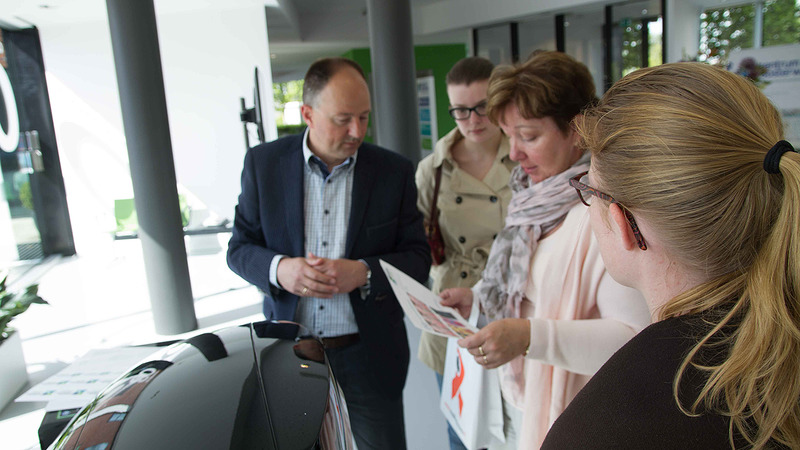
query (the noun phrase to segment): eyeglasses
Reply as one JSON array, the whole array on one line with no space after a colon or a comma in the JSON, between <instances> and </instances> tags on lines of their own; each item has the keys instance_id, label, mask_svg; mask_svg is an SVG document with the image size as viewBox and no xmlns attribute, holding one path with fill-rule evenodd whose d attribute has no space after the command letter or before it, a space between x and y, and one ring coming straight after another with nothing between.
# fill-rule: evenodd
<instances>
[{"instance_id":1,"label":"eyeglasses","mask_svg":"<svg viewBox=\"0 0 800 450\"><path fill-rule=\"evenodd\" d=\"M465 120L469 118L473 111L477 116L482 117L486 116L487 109L487 105L485 101L484 101L471 108L465 107L454 107L449 109L449 113L453 119L458 120Z\"/></svg>"},{"instance_id":2,"label":"eyeglasses","mask_svg":"<svg viewBox=\"0 0 800 450\"><path fill-rule=\"evenodd\" d=\"M623 205L616 200L611 196L589 186L581 181L589 172L583 172L569 180L569 185L576 189L578 195L582 203L590 207L592 195L611 203L616 203L623 211L633 231L638 247L642 250L646 250L647 246L644 239L634 218L630 211Z\"/></svg>"}]
</instances>

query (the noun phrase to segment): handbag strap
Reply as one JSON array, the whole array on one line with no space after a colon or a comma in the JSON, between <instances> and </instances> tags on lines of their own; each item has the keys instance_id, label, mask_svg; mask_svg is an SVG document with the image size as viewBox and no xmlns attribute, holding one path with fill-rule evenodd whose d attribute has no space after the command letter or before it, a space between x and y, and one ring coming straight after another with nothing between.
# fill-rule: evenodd
<instances>
[{"instance_id":1,"label":"handbag strap","mask_svg":"<svg viewBox=\"0 0 800 450\"><path fill-rule=\"evenodd\" d=\"M438 195L441 182L442 169L442 165L439 165L436 171L434 189L431 207L429 226L429 230L434 230L434 224L438 225L438 209L437 207Z\"/></svg>"}]
</instances>

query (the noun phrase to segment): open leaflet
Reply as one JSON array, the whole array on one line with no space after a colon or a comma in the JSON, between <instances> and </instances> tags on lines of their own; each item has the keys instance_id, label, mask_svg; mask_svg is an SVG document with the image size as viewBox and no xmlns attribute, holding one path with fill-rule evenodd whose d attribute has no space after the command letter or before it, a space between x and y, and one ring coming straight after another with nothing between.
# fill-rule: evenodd
<instances>
[{"instance_id":1,"label":"open leaflet","mask_svg":"<svg viewBox=\"0 0 800 450\"><path fill-rule=\"evenodd\" d=\"M439 304L440 298L421 284L406 274L385 261L380 260L381 265L398 300L405 313L414 325L421 330L449 338L463 338L479 331L459 314L457 310Z\"/></svg>"}]
</instances>

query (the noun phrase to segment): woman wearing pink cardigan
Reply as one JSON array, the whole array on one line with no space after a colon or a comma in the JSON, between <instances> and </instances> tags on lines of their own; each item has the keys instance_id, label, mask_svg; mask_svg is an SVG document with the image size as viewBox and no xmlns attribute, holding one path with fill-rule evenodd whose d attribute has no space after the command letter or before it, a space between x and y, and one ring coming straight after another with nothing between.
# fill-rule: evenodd
<instances>
[{"instance_id":1,"label":"woman wearing pink cardigan","mask_svg":"<svg viewBox=\"0 0 800 450\"><path fill-rule=\"evenodd\" d=\"M499 125L510 141L510 157L520 165L512 171L510 185L513 192L504 229L497 235L481 280L472 289L456 288L441 292L442 304L459 307L466 315L476 299L491 322L474 335L458 342L488 369L499 367L505 419L506 444L500 448L539 448L550 426L589 379L613 353L650 322L648 309L640 294L615 282L607 273L589 226L587 211L576 197L568 179L589 169L589 155L584 153L572 121L586 106L596 101L593 80L587 68L567 55L557 52L540 52L521 65L498 67L490 78L488 96L488 116Z\"/></svg>"}]
</instances>

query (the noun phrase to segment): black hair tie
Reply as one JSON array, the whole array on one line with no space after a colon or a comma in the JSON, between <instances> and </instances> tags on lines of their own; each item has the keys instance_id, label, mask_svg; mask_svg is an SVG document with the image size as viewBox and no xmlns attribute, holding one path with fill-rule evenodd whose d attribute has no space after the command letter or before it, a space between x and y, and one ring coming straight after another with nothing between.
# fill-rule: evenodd
<instances>
[{"instance_id":1,"label":"black hair tie","mask_svg":"<svg viewBox=\"0 0 800 450\"><path fill-rule=\"evenodd\" d=\"M785 140L781 140L776 143L768 152L766 155L763 163L763 167L766 172L772 174L780 174L779 165L780 160L784 153L791 151L794 152L795 150L791 144Z\"/></svg>"}]
</instances>

